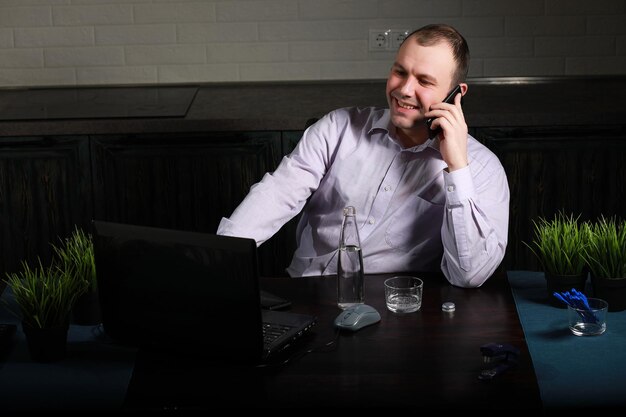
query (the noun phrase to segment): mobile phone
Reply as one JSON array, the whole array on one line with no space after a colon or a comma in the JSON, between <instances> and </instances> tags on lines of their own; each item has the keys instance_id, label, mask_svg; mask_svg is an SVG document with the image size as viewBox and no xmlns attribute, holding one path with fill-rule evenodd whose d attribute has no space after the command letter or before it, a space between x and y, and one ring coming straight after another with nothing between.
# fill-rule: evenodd
<instances>
[{"instance_id":1,"label":"mobile phone","mask_svg":"<svg viewBox=\"0 0 626 417\"><path fill-rule=\"evenodd\" d=\"M458 85L451 90L443 101L445 103L453 103L456 95L461 92L461 87L462 86ZM434 130L431 129L431 125L433 121L435 118L429 118L426 122L429 132L429 138L433 138L433 137L441 132L441 131L440 127Z\"/></svg>"}]
</instances>

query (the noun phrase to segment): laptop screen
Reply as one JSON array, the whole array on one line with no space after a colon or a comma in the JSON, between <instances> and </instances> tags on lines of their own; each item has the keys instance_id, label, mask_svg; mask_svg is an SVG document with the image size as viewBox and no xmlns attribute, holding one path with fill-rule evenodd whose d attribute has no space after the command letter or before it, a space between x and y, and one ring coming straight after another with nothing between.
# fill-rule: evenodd
<instances>
[{"instance_id":1,"label":"laptop screen","mask_svg":"<svg viewBox=\"0 0 626 417\"><path fill-rule=\"evenodd\" d=\"M106 334L120 343L143 347L189 352L201 352L209 357L222 358L226 356L242 360L258 361L262 351L261 316L257 270L256 247L254 240L209 234L107 222L94 220L94 251L103 325Z\"/></svg>"}]
</instances>

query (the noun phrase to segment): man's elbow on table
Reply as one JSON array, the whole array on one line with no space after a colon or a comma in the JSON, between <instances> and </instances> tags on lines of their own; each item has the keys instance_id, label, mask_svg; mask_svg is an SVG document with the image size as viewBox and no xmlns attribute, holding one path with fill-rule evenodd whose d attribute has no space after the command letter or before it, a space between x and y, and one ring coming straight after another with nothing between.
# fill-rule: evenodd
<instances>
[{"instance_id":1,"label":"man's elbow on table","mask_svg":"<svg viewBox=\"0 0 626 417\"><path fill-rule=\"evenodd\" d=\"M443 273L446 278L452 285L463 288L477 288L483 285L495 272L499 266L504 256L503 252L500 256L491 257L486 252L480 261L471 263L477 263L466 270L462 268L457 262L451 262L444 257L442 261L441 268Z\"/></svg>"}]
</instances>

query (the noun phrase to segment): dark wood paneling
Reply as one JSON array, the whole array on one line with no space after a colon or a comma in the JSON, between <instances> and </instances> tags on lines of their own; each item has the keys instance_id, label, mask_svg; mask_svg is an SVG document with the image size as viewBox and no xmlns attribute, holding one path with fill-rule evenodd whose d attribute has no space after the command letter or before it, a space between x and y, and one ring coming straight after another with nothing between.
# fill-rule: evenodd
<instances>
[{"instance_id":1,"label":"dark wood paneling","mask_svg":"<svg viewBox=\"0 0 626 417\"><path fill-rule=\"evenodd\" d=\"M17 271L22 260L32 263L40 257L44 263L48 263L52 254L50 243L58 243L59 237L68 237L76 224L82 227L88 227L92 214L91 183L88 142L86 137L23 137L17 138L5 137L0 140L0 273Z\"/></svg>"},{"instance_id":2,"label":"dark wood paneling","mask_svg":"<svg viewBox=\"0 0 626 417\"><path fill-rule=\"evenodd\" d=\"M573 126L569 127L517 128L490 128L478 129L477 134L499 157L507 173L511 194L508 253L503 264L509 269L525 269L540 270L540 266L530 251L522 242L529 242L533 237L533 220L541 216L550 218L559 211L580 215L580 220L593 220L602 215L624 217L626 204L626 126Z\"/></svg>"}]
</instances>

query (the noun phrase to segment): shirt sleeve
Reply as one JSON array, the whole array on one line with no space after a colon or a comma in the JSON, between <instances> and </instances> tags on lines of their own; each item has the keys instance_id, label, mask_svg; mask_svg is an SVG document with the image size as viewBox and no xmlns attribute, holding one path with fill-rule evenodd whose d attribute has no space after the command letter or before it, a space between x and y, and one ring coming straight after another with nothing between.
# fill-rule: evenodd
<instances>
[{"instance_id":1,"label":"shirt sleeve","mask_svg":"<svg viewBox=\"0 0 626 417\"><path fill-rule=\"evenodd\" d=\"M450 283L456 286L469 288L481 286L495 271L504 257L508 239L509 193L508 183L504 169L494 154L485 165L476 164L451 172L444 172L444 182L446 197L446 202L441 233L444 252L441 265L442 271Z\"/></svg>"},{"instance_id":2,"label":"shirt sleeve","mask_svg":"<svg viewBox=\"0 0 626 417\"><path fill-rule=\"evenodd\" d=\"M334 116L329 113L307 129L296 147L291 153L283 158L275 171L264 175L260 182L253 185L246 196L229 218L222 218L217 230L217 234L251 238L255 240L259 246L273 236L281 227L300 212L309 196L316 190L329 165L329 150L332 146L332 140L338 136L333 134Z\"/></svg>"}]
</instances>

